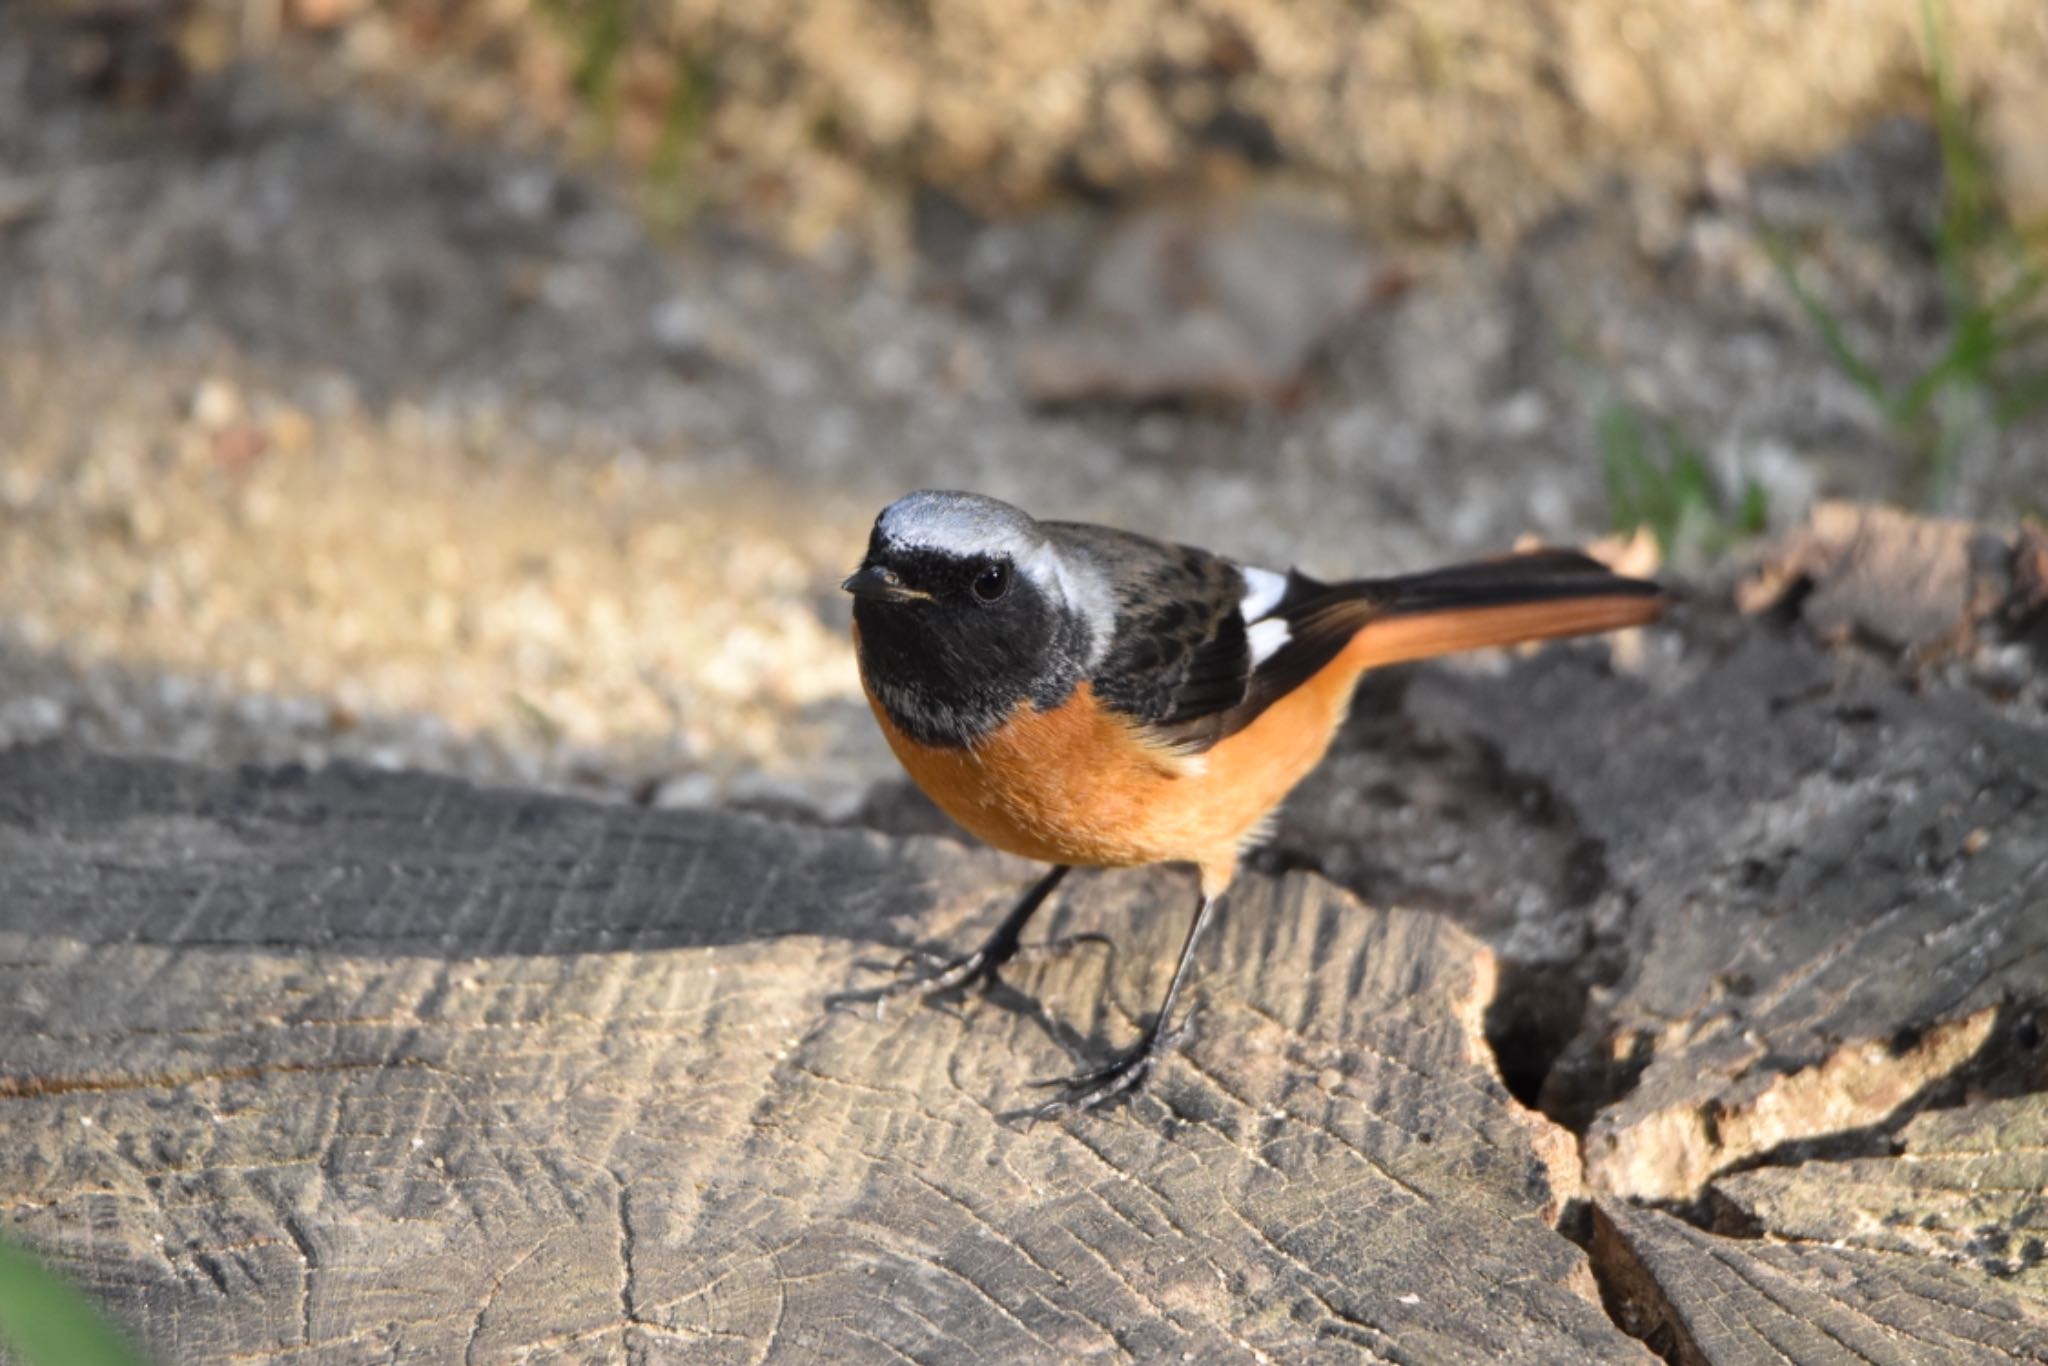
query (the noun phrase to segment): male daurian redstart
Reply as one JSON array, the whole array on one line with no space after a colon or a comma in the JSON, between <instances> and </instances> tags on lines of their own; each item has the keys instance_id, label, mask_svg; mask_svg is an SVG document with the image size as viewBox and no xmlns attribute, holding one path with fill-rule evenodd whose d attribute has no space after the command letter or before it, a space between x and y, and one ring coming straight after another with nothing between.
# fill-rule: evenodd
<instances>
[{"instance_id":1,"label":"male daurian redstart","mask_svg":"<svg viewBox=\"0 0 2048 1366\"><path fill-rule=\"evenodd\" d=\"M1054 865L976 950L878 992L986 987L1019 948L1023 927L1071 866L1117 867L1183 860L1199 870L1199 899L1173 976L1157 1013L1136 1042L1099 1069L1057 1082L1064 1092L1037 1114L1086 1109L1138 1085L1176 1035L1168 1024L1202 934L1246 847L1260 839L1276 806L1325 754L1363 670L1463 650L1642 625L1659 615L1661 590L1562 549L1523 553L1417 574L1330 584L1097 525L1038 520L999 500L965 492L919 491L894 502L878 515L862 565L842 586L855 597L852 626L865 692L892 749L918 785L954 820L995 847Z\"/></svg>"}]
</instances>

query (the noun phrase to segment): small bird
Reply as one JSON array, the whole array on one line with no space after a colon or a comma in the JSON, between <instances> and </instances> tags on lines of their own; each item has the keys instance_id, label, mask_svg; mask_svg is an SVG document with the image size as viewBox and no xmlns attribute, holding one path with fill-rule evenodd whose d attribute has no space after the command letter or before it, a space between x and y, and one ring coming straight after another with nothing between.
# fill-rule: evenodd
<instances>
[{"instance_id":1,"label":"small bird","mask_svg":"<svg viewBox=\"0 0 2048 1366\"><path fill-rule=\"evenodd\" d=\"M1658 617L1664 597L1656 584L1619 575L1578 552L1543 549L1412 575L1328 583L1099 525L1037 520L1011 505L976 493L925 490L906 495L879 513L861 567L841 585L854 596L853 635L866 696L893 752L923 791L956 822L997 848L1054 865L977 948L921 974L908 969L874 996L991 986L1020 948L1023 928L1071 868L1190 862L1199 873L1199 894L1174 973L1158 1010L1135 1042L1099 1068L1050 1083L1062 1093L1033 1112L1038 1118L1089 1108L1138 1086L1177 1037L1169 1022L1205 929L1245 850L1264 837L1276 806L1325 754L1365 669L1458 651L1642 625Z\"/></svg>"}]
</instances>

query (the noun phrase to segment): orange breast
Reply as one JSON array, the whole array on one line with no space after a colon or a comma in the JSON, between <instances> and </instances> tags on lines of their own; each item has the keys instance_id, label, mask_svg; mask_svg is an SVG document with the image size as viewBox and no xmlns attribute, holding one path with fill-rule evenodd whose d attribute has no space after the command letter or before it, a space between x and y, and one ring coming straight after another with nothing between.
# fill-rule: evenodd
<instances>
[{"instance_id":1,"label":"orange breast","mask_svg":"<svg viewBox=\"0 0 2048 1366\"><path fill-rule=\"evenodd\" d=\"M868 689L869 702L896 756L927 795L961 825L998 848L1037 860L1085 866L1129 866L1169 860L1188 860L1201 867L1205 889L1219 893L1231 878L1240 849L1261 831L1269 813L1321 757L1344 714L1357 668L1330 668L1270 707L1251 725L1198 756L1182 756L1147 745L1138 729L1102 707L1084 682L1063 705L1046 712L1024 702L1004 725L968 749L926 746L899 731Z\"/></svg>"}]
</instances>

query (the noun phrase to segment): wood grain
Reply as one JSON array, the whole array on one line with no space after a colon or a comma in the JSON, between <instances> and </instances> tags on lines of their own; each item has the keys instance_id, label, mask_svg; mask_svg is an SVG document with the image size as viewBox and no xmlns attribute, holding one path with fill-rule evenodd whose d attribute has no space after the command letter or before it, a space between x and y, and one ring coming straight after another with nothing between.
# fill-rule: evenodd
<instances>
[{"instance_id":1,"label":"wood grain","mask_svg":"<svg viewBox=\"0 0 2048 1366\"><path fill-rule=\"evenodd\" d=\"M780 825L736 815L647 813L359 772L225 776L39 748L0 756L0 1140L0 1202L9 1228L108 1303L166 1361L717 1361L852 1359L1125 1359L1642 1360L1642 1351L1602 1315L1584 1256L1550 1224L1577 1177L1568 1137L1514 1105L1490 1072L1478 1025L1492 987L1492 956L1439 918L1369 909L1314 878L1248 879L1226 912L1202 981L1199 1034L1132 1107L1023 1130L998 1118L1070 1059L1044 1019L999 998L967 1012L827 1013L822 997L912 938L962 934L1014 889L1027 865L938 841ZM1120 1042L1168 969L1190 875L1162 871L1082 879L1048 930L1105 929L1123 946L1114 970L1086 951L1015 975L1057 1021Z\"/></svg>"}]
</instances>

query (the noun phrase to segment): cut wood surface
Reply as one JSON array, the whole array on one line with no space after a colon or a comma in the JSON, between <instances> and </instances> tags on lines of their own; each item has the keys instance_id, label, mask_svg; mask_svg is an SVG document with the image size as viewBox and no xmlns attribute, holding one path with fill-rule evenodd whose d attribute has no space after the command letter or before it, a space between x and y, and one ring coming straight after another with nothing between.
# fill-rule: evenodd
<instances>
[{"instance_id":1,"label":"cut wood surface","mask_svg":"<svg viewBox=\"0 0 2048 1366\"><path fill-rule=\"evenodd\" d=\"M1282 840L1369 896L1409 900L1414 867L1431 871L1425 904L1478 909L1477 929L1523 965L1547 963L1586 994L1583 1015L1566 1021L1562 1055L1541 1079L1546 1109L1586 1124L1587 1179L1594 1190L1652 1200L1697 1200L1714 1174L1793 1142L1902 1121L1931 1100L1953 1104L1974 1066L2005 1057L2012 1090L2048 1085L2038 1019L2048 992L2048 730L2037 692L2013 700L2006 673L2015 644L1917 666L1888 652L1937 637L1960 643L2001 614L2011 542L1928 533L1907 518L1841 516L1816 524L1855 547L1828 556L1796 541L1800 610L1821 603L1818 621L1736 617L1709 603L1681 612L1673 637L1651 638L1647 665L1617 673L1593 650L1553 650L1494 674L1419 672L1390 717L1360 716L1351 743L1304 788ZM1879 567L1894 580L1941 579L1958 620L1934 632L1922 592L1883 593ZM1877 652L1830 646L1851 596L1861 614L1858 638L1902 642ZM1979 587L1965 592L1963 541L1978 543ZM1856 575L1856 593L1829 596L1828 571ZM1899 605L1903 625L1875 616L1887 600ZM1376 789L1422 802L1370 800Z\"/></svg>"},{"instance_id":2,"label":"cut wood surface","mask_svg":"<svg viewBox=\"0 0 2048 1366\"><path fill-rule=\"evenodd\" d=\"M1071 1069L1056 1026L1078 1024L1090 1055L1126 1038L1170 965L1193 888L1175 871L1079 879L1048 928L1115 933L1115 970L1093 949L1014 973L1056 1025L1000 997L967 1011L827 1012L823 998L915 940L966 935L1023 882L1027 866L945 842L781 825L737 815L652 813L349 771L234 777L42 748L0 756L0 1151L0 1204L14 1233L80 1279L167 1360L805 1360L825 1357L1247 1359L1312 1353L1438 1361L1642 1359L1602 1311L1583 1253L1550 1226L1578 1181L1570 1136L1515 1105L1490 1072L1479 1021L1493 989L1493 956L1439 917L1370 910L1312 876L1247 880L1209 952L1196 1037L1131 1107L1023 1129L999 1116L1033 1098L1026 1079Z\"/></svg>"},{"instance_id":3,"label":"cut wood surface","mask_svg":"<svg viewBox=\"0 0 2048 1366\"><path fill-rule=\"evenodd\" d=\"M1623 1318L1673 1361L1721 1366L1792 1362L1861 1362L1879 1366L2048 1360L2048 1315L1984 1277L1942 1263L1820 1243L1789 1245L1719 1238L1655 1210L1602 1201L1596 1209L1595 1252L1607 1266Z\"/></svg>"},{"instance_id":4,"label":"cut wood surface","mask_svg":"<svg viewBox=\"0 0 2048 1366\"><path fill-rule=\"evenodd\" d=\"M1979 1269L2012 1292L2048 1303L2048 1095L2037 1093L1918 1115L1902 1129L1896 1154L1754 1169L1718 1179L1713 1188L1760 1230L1770 1235L1912 1254Z\"/></svg>"}]
</instances>

